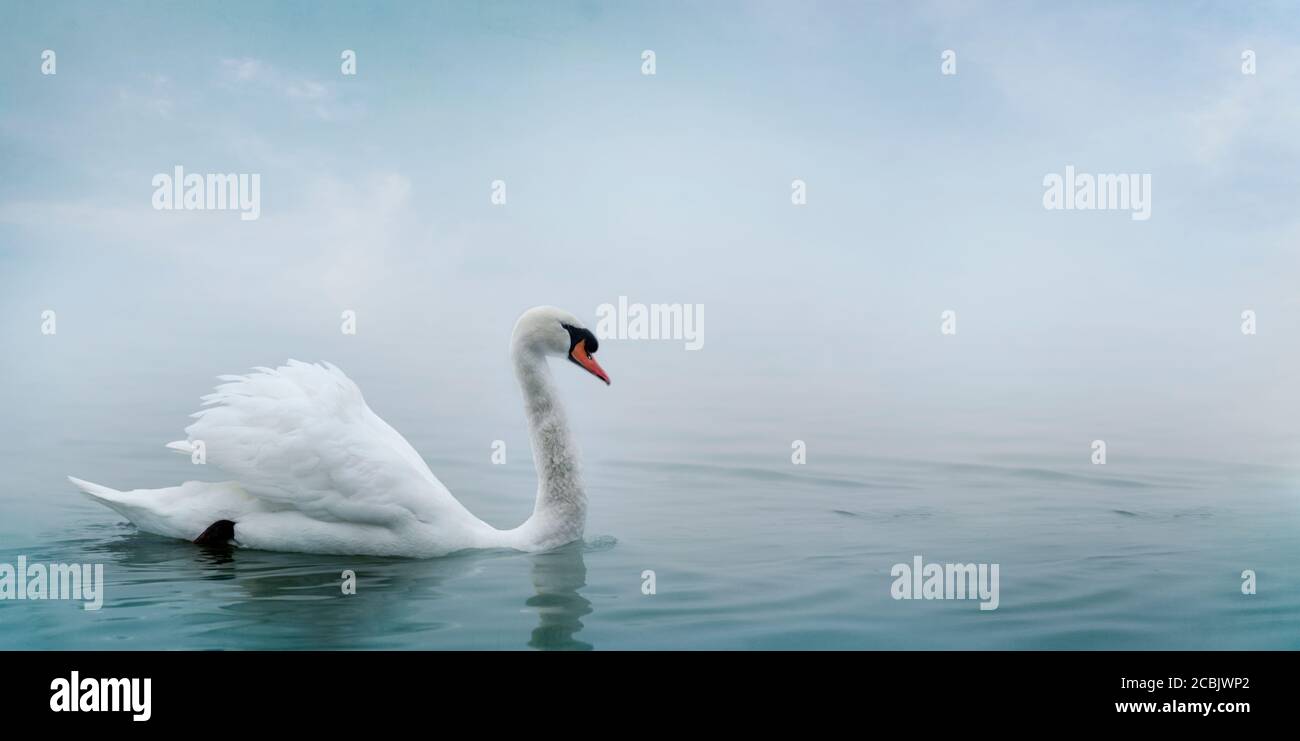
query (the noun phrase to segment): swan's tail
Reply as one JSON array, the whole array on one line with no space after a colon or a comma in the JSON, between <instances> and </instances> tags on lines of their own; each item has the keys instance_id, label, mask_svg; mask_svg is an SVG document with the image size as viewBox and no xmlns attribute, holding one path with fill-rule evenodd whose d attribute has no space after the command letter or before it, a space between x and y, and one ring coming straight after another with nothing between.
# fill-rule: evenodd
<instances>
[{"instance_id":1,"label":"swan's tail","mask_svg":"<svg viewBox=\"0 0 1300 741\"><path fill-rule=\"evenodd\" d=\"M69 480L91 499L110 508L129 520L140 530L169 537L193 540L219 521L238 522L242 516L262 509L261 505L233 482L214 483L191 481L179 486L159 489L122 491L69 476Z\"/></svg>"},{"instance_id":2,"label":"swan's tail","mask_svg":"<svg viewBox=\"0 0 1300 741\"><path fill-rule=\"evenodd\" d=\"M143 520L148 519L148 513L136 492L125 492L74 477L68 476L68 480L77 487L92 500L108 507L139 526Z\"/></svg>"},{"instance_id":3,"label":"swan's tail","mask_svg":"<svg viewBox=\"0 0 1300 741\"><path fill-rule=\"evenodd\" d=\"M104 486L70 476L67 476L68 480L93 499L107 504L116 500L123 492Z\"/></svg>"}]
</instances>

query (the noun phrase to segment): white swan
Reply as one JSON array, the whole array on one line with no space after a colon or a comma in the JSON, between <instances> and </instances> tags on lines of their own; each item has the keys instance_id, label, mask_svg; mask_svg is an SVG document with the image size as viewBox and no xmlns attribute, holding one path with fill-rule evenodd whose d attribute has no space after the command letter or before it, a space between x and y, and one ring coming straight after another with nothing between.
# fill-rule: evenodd
<instances>
[{"instance_id":1,"label":"white swan","mask_svg":"<svg viewBox=\"0 0 1300 741\"><path fill-rule=\"evenodd\" d=\"M191 481L173 488L121 491L69 477L86 494L125 516L142 531L204 543L227 542L246 548L314 553L430 557L471 548L508 548L526 551L546 550L581 538L585 524L586 496L579 474L578 459L552 379L546 356L564 356L608 384L608 377L593 357L598 340L570 314L550 306L527 310L515 324L510 351L523 394L539 483L533 514L518 528L498 531L470 513L435 476L412 446L368 407L356 385L339 368L292 361L277 369L260 368L246 376L225 376L186 430L188 439L166 446L189 455L202 440L207 460L237 478L223 484Z\"/></svg>"}]
</instances>

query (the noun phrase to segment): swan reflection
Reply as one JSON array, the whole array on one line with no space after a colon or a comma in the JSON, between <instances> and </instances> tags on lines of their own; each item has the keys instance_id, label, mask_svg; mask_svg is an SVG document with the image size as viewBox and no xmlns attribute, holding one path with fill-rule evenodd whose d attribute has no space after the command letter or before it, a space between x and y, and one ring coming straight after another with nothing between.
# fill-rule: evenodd
<instances>
[{"instance_id":1,"label":"swan reflection","mask_svg":"<svg viewBox=\"0 0 1300 741\"><path fill-rule=\"evenodd\" d=\"M41 555L54 561L105 563L105 610L79 617L87 621L109 621L117 632L124 621L148 626L155 636L144 644L163 648L327 650L413 648L591 650L593 645L579 636L594 605L583 593L587 588L586 552L612 548L613 538L600 538L533 555L490 550L427 560L316 556L220 547L204 547L140 533L128 525L90 525L90 537L50 542ZM343 570L356 573L355 595L341 590ZM62 624L50 621L51 631Z\"/></svg>"},{"instance_id":2,"label":"swan reflection","mask_svg":"<svg viewBox=\"0 0 1300 741\"><path fill-rule=\"evenodd\" d=\"M574 638L584 628L581 618L593 612L591 602L581 595L579 590L587 585L583 542L574 542L553 551L532 555L532 580L536 594L526 600L525 604L538 612L538 626L533 629L527 645L533 648L545 650L592 650L592 644Z\"/></svg>"}]
</instances>

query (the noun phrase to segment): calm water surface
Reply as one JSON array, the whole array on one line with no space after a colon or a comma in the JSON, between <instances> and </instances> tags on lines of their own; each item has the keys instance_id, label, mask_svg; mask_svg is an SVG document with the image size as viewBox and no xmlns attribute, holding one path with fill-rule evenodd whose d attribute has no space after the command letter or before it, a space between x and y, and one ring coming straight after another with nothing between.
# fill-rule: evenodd
<instances>
[{"instance_id":1,"label":"calm water surface","mask_svg":"<svg viewBox=\"0 0 1300 741\"><path fill-rule=\"evenodd\" d=\"M784 454L733 453L701 460L587 460L591 513L586 541L540 555L488 551L425 561L207 550L141 533L62 483L63 468L109 483L167 483L195 477L188 461L160 453L131 460L109 442L101 448L77 447L66 460L5 455L11 480L0 499L0 559L105 564L106 598L102 611L84 611L78 602L0 602L0 649L527 649L1124 648L1300 648L1300 513L1293 470L1180 461L1151 461L1122 468L1023 460L971 463L843 457L799 468ZM1000 608L984 612L972 601L893 601L890 567L919 554L930 560L1000 563ZM430 465L470 507L498 525L511 525L527 515L527 501L516 494L533 486L531 463L523 457L506 467L430 457ZM1241 595L1241 571L1258 572L1258 595ZM348 568L357 574L357 594L343 595L339 575ZM642 595L642 571L655 571L657 594ZM437 449L437 444L406 431L420 450Z\"/></svg>"}]
</instances>

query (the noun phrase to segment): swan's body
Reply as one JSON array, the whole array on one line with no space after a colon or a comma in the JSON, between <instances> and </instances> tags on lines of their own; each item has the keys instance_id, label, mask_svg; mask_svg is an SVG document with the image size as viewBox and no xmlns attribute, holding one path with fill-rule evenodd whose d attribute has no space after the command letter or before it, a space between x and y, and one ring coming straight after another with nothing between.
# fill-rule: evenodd
<instances>
[{"instance_id":1,"label":"swan's body","mask_svg":"<svg viewBox=\"0 0 1300 741\"><path fill-rule=\"evenodd\" d=\"M314 553L430 557L470 548L509 548L528 551L549 549L582 537L587 500L579 473L577 453L555 390L547 355L564 355L609 382L586 348L594 352L597 340L570 315L549 306L526 311L515 327L511 348L514 369L524 395L539 483L533 515L516 529L498 530L472 515L441 483L410 444L368 407L356 385L339 368L292 361L277 369L260 368L247 376L225 376L186 430L188 439L167 445L189 455L201 441L208 464L220 467L236 480L222 483L190 482L164 489L121 491L69 477L83 492L128 518L142 531L191 541L221 530L238 547Z\"/></svg>"}]
</instances>

